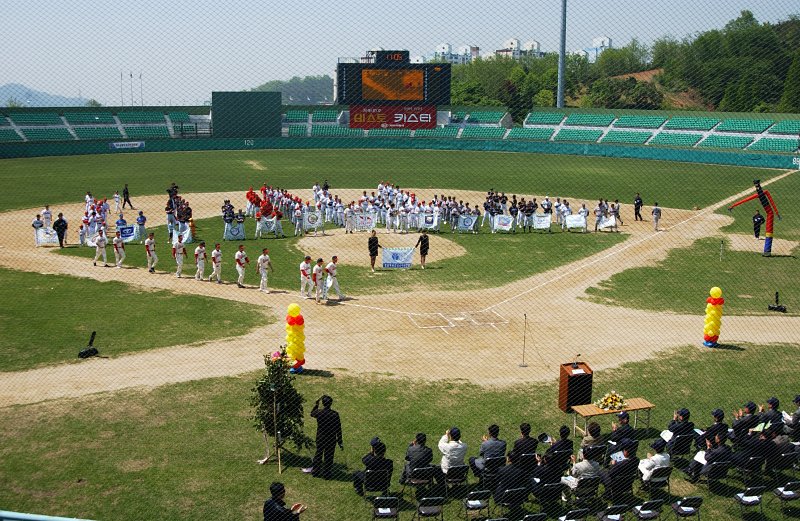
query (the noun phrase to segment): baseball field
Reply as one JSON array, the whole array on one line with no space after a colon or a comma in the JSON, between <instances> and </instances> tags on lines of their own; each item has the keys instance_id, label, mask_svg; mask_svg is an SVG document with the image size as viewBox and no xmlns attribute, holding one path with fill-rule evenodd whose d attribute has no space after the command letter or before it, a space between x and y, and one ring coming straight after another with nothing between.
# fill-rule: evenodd
<instances>
[{"instance_id":1,"label":"baseball field","mask_svg":"<svg viewBox=\"0 0 800 521\"><path fill-rule=\"evenodd\" d=\"M502 437L512 442L522 421L551 434L572 420L556 407L558 365L579 356L595 370L594 397L613 389L628 397L644 397L655 405L649 430L640 429L640 457L679 407L688 407L698 428L711 423L710 411L720 406L729 415L750 399L760 404L777 395L787 411L798 391L795 369L800 361L800 272L796 258L800 231L800 179L798 172L636 160L480 152L361 150L198 152L38 158L0 161L0 273L0 332L0 432L0 509L95 519L257 519L270 482L279 478L287 485L287 500L310 505L303 520L368 519L368 508L347 483L374 435L382 437L395 464L394 493L406 446L416 432L426 432L431 443L452 425L459 425L474 456L488 424L500 424ZM311 185L325 181L347 202L387 180L427 201L437 194L480 205L489 189L527 198L559 197L592 210L598 198L622 201L620 232L575 233L552 226L552 233L476 234L433 233L427 268L370 272L366 233L347 234L328 226L325 236L293 237L293 226L284 221L285 238L253 239L254 223L245 221L245 247L252 261L267 247L274 266L268 295L257 291L259 277L251 266L244 289L236 288L233 254L240 243L223 242L220 208L224 198L243 208L245 190L267 183L311 200ZM280 478L276 464L256 465L264 450L264 440L252 425L248 400L266 355L282 345L287 304L299 302L305 319L307 372L294 381L307 400L306 431L313 436L315 426L307 411L318 396L329 393L342 417L345 440L333 480L321 482L301 473L313 453L286 448ZM145 213L162 257L154 275L146 271L143 245L131 242L123 269L92 267L93 248L75 246L85 192L109 198L127 182L135 208ZM198 240L223 243L223 285L195 281L191 259L178 280L169 252L163 207L172 181L192 206ZM339 282L348 299L319 304L299 298L298 266L305 255L340 258ZM753 178L771 192L781 213L771 259L760 256L764 241L754 240L751 219L758 201L727 211L728 206L753 192ZM34 247L31 221L46 203L69 220L68 248ZM675 478L672 496L703 495L713 520L739 519L739 510L730 497ZM719 348L702 348L705 301L710 287L721 286L725 300ZM396 234L377 229L382 246L414 247L418 233ZM77 360L92 330L102 357ZM644 199L644 221L634 221L632 201L638 191ZM656 200L663 209L660 231L654 231L649 211ZM768 312L777 290L788 313ZM404 518L413 512L412 492L405 491ZM458 515L459 500L447 505L447 519ZM770 519L779 517L777 503L764 508ZM137 212L123 211L130 223ZM733 478L725 486L743 488Z\"/></svg>"}]
</instances>

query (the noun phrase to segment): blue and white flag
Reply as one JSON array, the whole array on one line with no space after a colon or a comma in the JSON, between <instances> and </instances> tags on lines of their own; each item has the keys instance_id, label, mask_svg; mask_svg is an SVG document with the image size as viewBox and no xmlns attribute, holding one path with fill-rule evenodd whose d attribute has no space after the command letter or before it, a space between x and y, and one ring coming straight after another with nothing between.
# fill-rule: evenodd
<instances>
[{"instance_id":1,"label":"blue and white flag","mask_svg":"<svg viewBox=\"0 0 800 521\"><path fill-rule=\"evenodd\" d=\"M536 230L550 230L551 224L551 214L533 214L533 228Z\"/></svg>"},{"instance_id":2,"label":"blue and white flag","mask_svg":"<svg viewBox=\"0 0 800 521\"><path fill-rule=\"evenodd\" d=\"M319 228L323 225L322 217L320 212L303 212L303 230L309 230L313 229L315 230Z\"/></svg>"},{"instance_id":3,"label":"blue and white flag","mask_svg":"<svg viewBox=\"0 0 800 521\"><path fill-rule=\"evenodd\" d=\"M423 214L419 220L419 230L438 230L439 226L439 214L432 214L427 213Z\"/></svg>"},{"instance_id":4,"label":"blue and white flag","mask_svg":"<svg viewBox=\"0 0 800 521\"><path fill-rule=\"evenodd\" d=\"M127 225L123 226L119 226L115 229L120 232L120 235L124 243L128 243L137 240L137 233L138 225Z\"/></svg>"},{"instance_id":5,"label":"blue and white flag","mask_svg":"<svg viewBox=\"0 0 800 521\"><path fill-rule=\"evenodd\" d=\"M493 230L507 232L511 231L512 227L514 223L514 218L509 215L495 215L493 219Z\"/></svg>"},{"instance_id":6,"label":"blue and white flag","mask_svg":"<svg viewBox=\"0 0 800 521\"><path fill-rule=\"evenodd\" d=\"M382 268L399 269L407 269L411 268L413 259L414 248L382 248Z\"/></svg>"},{"instance_id":7,"label":"blue and white flag","mask_svg":"<svg viewBox=\"0 0 800 521\"><path fill-rule=\"evenodd\" d=\"M58 238L56 232L51 228L46 227L43 227L35 229L35 244L37 247L42 245L49 244L58 244Z\"/></svg>"},{"instance_id":8,"label":"blue and white flag","mask_svg":"<svg viewBox=\"0 0 800 521\"><path fill-rule=\"evenodd\" d=\"M469 232L473 231L477 221L478 217L471 215L460 215L458 219L458 223L457 228L459 232Z\"/></svg>"},{"instance_id":9,"label":"blue and white flag","mask_svg":"<svg viewBox=\"0 0 800 521\"><path fill-rule=\"evenodd\" d=\"M223 238L223 240L228 241L238 241L245 240L245 232L244 223L239 223L234 221L230 223L226 223Z\"/></svg>"},{"instance_id":10,"label":"blue and white flag","mask_svg":"<svg viewBox=\"0 0 800 521\"><path fill-rule=\"evenodd\" d=\"M192 238L191 229L187 223L179 223L175 226L175 230L173 234L173 246L178 240L178 236L181 235L183 239L183 243L186 244L193 242Z\"/></svg>"}]
</instances>

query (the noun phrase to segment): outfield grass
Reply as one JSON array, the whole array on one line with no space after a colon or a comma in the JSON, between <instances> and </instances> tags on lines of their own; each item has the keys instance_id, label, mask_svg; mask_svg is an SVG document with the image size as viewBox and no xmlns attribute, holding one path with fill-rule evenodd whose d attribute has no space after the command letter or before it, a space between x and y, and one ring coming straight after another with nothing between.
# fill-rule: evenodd
<instances>
[{"instance_id":1,"label":"outfield grass","mask_svg":"<svg viewBox=\"0 0 800 521\"><path fill-rule=\"evenodd\" d=\"M664 207L682 208L703 207L747 187L755 176L765 180L779 172L775 170L626 159L514 153L407 150L254 150L47 157L2 160L0 179L5 189L0 192L0 210L34 207L80 201L88 189L97 197L110 197L128 182L134 206L138 195L162 194L172 181L176 182L185 193L246 190L249 185L258 186L265 181L272 185L294 189L309 189L315 181L328 180L333 188L373 188L382 180L389 180L404 187L485 191L492 188L510 193L545 193L590 201L603 197L631 203L636 192L641 192L647 206L657 201ZM257 161L264 170L256 170L247 161Z\"/></svg>"},{"instance_id":2,"label":"outfield grass","mask_svg":"<svg viewBox=\"0 0 800 521\"><path fill-rule=\"evenodd\" d=\"M284 453L285 472L279 477L275 465L259 466L254 462L263 454L263 438L250 426L248 399L256 374L175 384L148 391L137 390L4 409L0 432L6 443L0 445L0 503L5 509L96 519L132 520L151 519L209 519L238 521L260 519L261 506L271 481L278 479L287 484L289 502L301 501L309 505L304 521L368 519L367 506L351 491L349 472L361 467L360 457L367 452L369 439L377 434L388 446L388 456L395 461L392 492L399 493L397 479L406 445L417 431L427 432L431 446L448 427L459 425L471 455L477 455L480 438L490 422L501 425L501 437L512 442L517 436L516 426L523 421L531 422L534 432L554 433L567 419L556 407L556 388L552 382L497 390L456 382L429 383L350 375L342 370L333 375L311 371L296 380L298 388L308 399L306 415L314 399L324 393L332 395L343 420L345 452L337 452L337 477L331 481L319 481L299 472L309 462L310 452ZM762 404L770 395L778 396L786 408L797 391L795 373L799 358L796 346L745 346L714 350L685 347L653 359L595 373L594 395L613 389L628 397L643 396L655 404L650 432L637 431L643 441L658 435L678 407L688 407L697 426L704 427L711 422L710 411L718 406L729 414L750 399ZM729 477L720 495L709 495L705 487L689 484L675 471L672 481L672 496L704 495L703 518L728 521L741 518L731 495L743 488L740 479ZM446 519L455 519L459 510L457 499L447 504ZM778 518L778 505L773 500L764 507L768 519ZM649 441L640 442L640 457L648 451ZM309 419L305 430L313 434L314 422ZM610 419L600 421L607 433Z\"/></svg>"},{"instance_id":3,"label":"outfield grass","mask_svg":"<svg viewBox=\"0 0 800 521\"><path fill-rule=\"evenodd\" d=\"M403 288L424 288L430 290L459 290L495 287L540 273L588 256L622 242L628 235L620 233L579 234L562 232L553 226L554 234L541 233L491 234L486 227L481 234L456 234L444 233L440 236L466 249L465 255L427 264L427 269L423 271L418 265L419 257L415 256L415 267L410 270L381 270L376 276L368 268L351 265L357 261L340 255L339 281L345 294L395 293ZM275 271L269 275L270 288L298 291L299 283L298 267L306 253L298 249L298 239L292 236L276 240L272 234L268 239L242 241L252 263L245 276L246 284L258 285L261 280L254 263L263 248L267 248ZM225 224L219 217L196 220L197 239L186 247L191 259L184 267L184 275L191 277L196 272L192 252L201 239L206 241L209 255L214 244L221 241ZM175 271L175 262L167 251L168 238L165 226L147 230L154 232L160 254L157 269ZM221 247L224 255L222 273L224 281L235 283L238 277L233 258L240 242L223 242ZM126 250L126 265L142 267L146 266L144 247L138 244L129 244ZM69 255L94 258L94 248L66 248L57 252ZM358 262L367 258L367 234L352 235L353 242L363 247L363 256ZM409 247L415 246L418 236L416 232L405 236ZM293 227L285 220L284 231L292 234ZM252 237L254 224L251 219L248 236ZM210 273L210 259L206 265L206 278Z\"/></svg>"},{"instance_id":4,"label":"outfield grass","mask_svg":"<svg viewBox=\"0 0 800 521\"><path fill-rule=\"evenodd\" d=\"M212 340L246 332L259 325L270 323L276 319L262 307L206 297L174 294L167 291L145 291L117 282L103 282L67 276L44 275L0 268L3 283L0 287L0 301L14 305L0 308L0 325L3 340L0 344L0 371L12 371L77 359L77 353L86 346L91 332L97 330L96 346L107 356L168 346ZM213 320L196 320L202 317L213 317Z\"/></svg>"}]
</instances>

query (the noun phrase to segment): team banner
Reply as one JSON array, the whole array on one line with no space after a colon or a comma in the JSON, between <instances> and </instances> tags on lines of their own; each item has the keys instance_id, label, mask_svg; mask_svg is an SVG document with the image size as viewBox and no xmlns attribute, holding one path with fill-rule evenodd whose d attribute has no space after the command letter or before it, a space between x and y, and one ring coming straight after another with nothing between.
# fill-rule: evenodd
<instances>
[{"instance_id":1,"label":"team banner","mask_svg":"<svg viewBox=\"0 0 800 521\"><path fill-rule=\"evenodd\" d=\"M615 216L605 216L600 219L598 224L598 228L601 229L608 228L612 228L616 226L616 221Z\"/></svg>"},{"instance_id":2,"label":"team banner","mask_svg":"<svg viewBox=\"0 0 800 521\"><path fill-rule=\"evenodd\" d=\"M533 219L533 228L537 230L550 230L551 222L551 214L534 214Z\"/></svg>"},{"instance_id":3,"label":"team banner","mask_svg":"<svg viewBox=\"0 0 800 521\"><path fill-rule=\"evenodd\" d=\"M349 109L350 119L350 128L368 129L389 128L422 129L432 129L436 127L437 113L435 105L404 106L400 105L350 105Z\"/></svg>"},{"instance_id":4,"label":"team banner","mask_svg":"<svg viewBox=\"0 0 800 521\"><path fill-rule=\"evenodd\" d=\"M382 248L382 267L392 269L407 269L411 268L413 259L414 248Z\"/></svg>"},{"instance_id":5,"label":"team banner","mask_svg":"<svg viewBox=\"0 0 800 521\"><path fill-rule=\"evenodd\" d=\"M138 230L138 225L126 225L124 226L119 226L115 229L119 231L123 242L128 243L137 240Z\"/></svg>"},{"instance_id":6,"label":"team banner","mask_svg":"<svg viewBox=\"0 0 800 521\"><path fill-rule=\"evenodd\" d=\"M304 230L314 229L315 230L322 226L322 217L320 212L307 212L303 214L303 226Z\"/></svg>"},{"instance_id":7,"label":"team banner","mask_svg":"<svg viewBox=\"0 0 800 521\"><path fill-rule=\"evenodd\" d=\"M175 226L175 230L173 234L173 240L172 238L173 245L177 243L178 235L181 235L183 239L183 243L186 244L193 242L192 239L191 229L187 223L179 223Z\"/></svg>"},{"instance_id":8,"label":"team banner","mask_svg":"<svg viewBox=\"0 0 800 521\"><path fill-rule=\"evenodd\" d=\"M52 228L43 227L35 229L35 242L36 246L40 246L46 244L58 244L58 238L56 232Z\"/></svg>"},{"instance_id":9,"label":"team banner","mask_svg":"<svg viewBox=\"0 0 800 521\"><path fill-rule=\"evenodd\" d=\"M99 234L95 232L87 235L85 244L89 247L96 247L96 238L97 238Z\"/></svg>"},{"instance_id":10,"label":"team banner","mask_svg":"<svg viewBox=\"0 0 800 521\"><path fill-rule=\"evenodd\" d=\"M565 218L566 228L569 229L577 228L584 229L587 227L587 222L585 216L581 215L570 215Z\"/></svg>"},{"instance_id":11,"label":"team banner","mask_svg":"<svg viewBox=\"0 0 800 521\"><path fill-rule=\"evenodd\" d=\"M514 223L514 218L509 215L495 215L493 218L493 229L496 231L500 231L507 232L511 231L512 227Z\"/></svg>"},{"instance_id":12,"label":"team banner","mask_svg":"<svg viewBox=\"0 0 800 521\"><path fill-rule=\"evenodd\" d=\"M457 229L460 233L464 232L468 233L474 230L476 223L478 219L476 216L468 215L461 215L458 219Z\"/></svg>"},{"instance_id":13,"label":"team banner","mask_svg":"<svg viewBox=\"0 0 800 521\"><path fill-rule=\"evenodd\" d=\"M434 230L438 230L439 224L438 222L439 216L438 214L426 214L428 213L422 215L419 221L419 229Z\"/></svg>"},{"instance_id":14,"label":"team banner","mask_svg":"<svg viewBox=\"0 0 800 521\"><path fill-rule=\"evenodd\" d=\"M377 221L377 212L366 212L364 213L356 213L354 217L354 229L357 231L371 231L375 228Z\"/></svg>"},{"instance_id":15,"label":"team banner","mask_svg":"<svg viewBox=\"0 0 800 521\"><path fill-rule=\"evenodd\" d=\"M228 241L239 241L245 239L245 232L244 223L232 222L230 223L226 223L223 236L223 240Z\"/></svg>"},{"instance_id":16,"label":"team banner","mask_svg":"<svg viewBox=\"0 0 800 521\"><path fill-rule=\"evenodd\" d=\"M269 233L273 232L275 228L275 224L276 220L274 218L270 218L262 217L258 222L257 220L257 225L262 233Z\"/></svg>"}]
</instances>

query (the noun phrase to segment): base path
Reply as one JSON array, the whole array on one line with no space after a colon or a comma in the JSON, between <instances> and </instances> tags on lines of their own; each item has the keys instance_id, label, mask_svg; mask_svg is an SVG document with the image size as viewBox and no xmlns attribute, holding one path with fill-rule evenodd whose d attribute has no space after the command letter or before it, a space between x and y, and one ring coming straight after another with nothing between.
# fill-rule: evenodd
<instances>
[{"instance_id":1,"label":"base path","mask_svg":"<svg viewBox=\"0 0 800 521\"><path fill-rule=\"evenodd\" d=\"M578 352L596 371L651 357L655 352L687 345L701 346L705 289L698 294L698 314L689 316L605 306L582 300L586 289L626 269L657 263L672 249L688 247L696 240L717 232L732 219L712 212L753 191L747 190L700 211L665 209L660 232L653 232L651 222L627 222L622 230L630 235L625 242L574 263L497 288L447 292L414 291L362 297L318 306L311 301L299 301L306 321L307 367L347 374L370 374L438 380L461 380L483 385L504 386L556 378L558 364L571 360ZM246 336L224 339L200 345L170 347L105 359L98 358L0 375L0 407L137 387L150 387L191 380L239 374L263 368L263 356L275 350L285 336L283 320L256 330ZM142 269L109 270L93 269L86 259L53 255L51 250L32 248L32 234L28 233L32 210L0 213L0 226L7 231L0 244L0 265L34 272L68 274L100 280L117 280L137 286L211 296L272 307L280 318L289 303L298 301L295 292L266 295L228 285L205 284L169 276L150 276ZM800 317L773 316L724 317L724 343L796 343L800 337ZM211 201L243 200L243 192L220 194L188 194L189 201L210 203L194 209L196 218L219 215ZM137 197L151 221L162 221L163 197ZM478 202L482 194L463 192L454 195ZM525 333L527 368L519 367ZM335 241L347 240L342 230L335 229ZM791 171L770 180L765 186L792 173ZM623 205L624 215L632 215L632 208ZM346 198L361 192L342 191ZM352 236L363 244L364 234ZM524 313L527 317L528 331L524 333Z\"/></svg>"}]
</instances>

